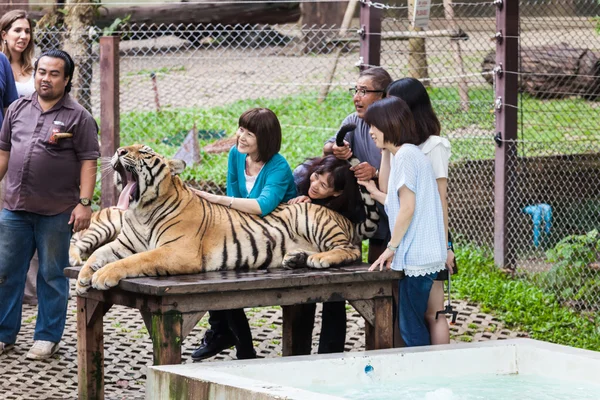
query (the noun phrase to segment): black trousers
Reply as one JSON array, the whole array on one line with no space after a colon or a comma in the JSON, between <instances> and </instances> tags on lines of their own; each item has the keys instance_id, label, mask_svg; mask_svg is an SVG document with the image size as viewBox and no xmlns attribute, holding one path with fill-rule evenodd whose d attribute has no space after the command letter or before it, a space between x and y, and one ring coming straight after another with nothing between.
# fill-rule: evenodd
<instances>
[{"instance_id":1,"label":"black trousers","mask_svg":"<svg viewBox=\"0 0 600 400\"><path fill-rule=\"evenodd\" d=\"M210 327L214 335L218 335L231 336L235 343L237 352L238 358L250 354L254 351L252 336L247 318L243 309L232 309L230 310L209 311L209 319Z\"/></svg>"},{"instance_id":2,"label":"black trousers","mask_svg":"<svg viewBox=\"0 0 600 400\"><path fill-rule=\"evenodd\" d=\"M323 303L322 322L318 351L319 354L343 352L345 344L347 319L346 316L345 301L329 302ZM312 334L314 325L316 306L315 302L301 305L300 315L296 320L293 328L295 333L294 341L292 347L292 351L294 355L310 355L312 346Z\"/></svg>"}]
</instances>

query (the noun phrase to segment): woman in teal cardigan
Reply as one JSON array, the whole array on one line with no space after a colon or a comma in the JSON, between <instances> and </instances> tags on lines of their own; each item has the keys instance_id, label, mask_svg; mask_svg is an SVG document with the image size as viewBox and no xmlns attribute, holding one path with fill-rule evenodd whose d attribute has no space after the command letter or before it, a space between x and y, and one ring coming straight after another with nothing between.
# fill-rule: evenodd
<instances>
[{"instance_id":1,"label":"woman in teal cardigan","mask_svg":"<svg viewBox=\"0 0 600 400\"><path fill-rule=\"evenodd\" d=\"M279 154L282 139L281 126L276 116L271 110L264 108L254 108L243 113L239 119L239 127L236 133L238 143L229 151L227 185L227 196L221 196L199 191L199 195L208 201L244 212L264 216L273 211L279 204L295 197L297 192L292 172L285 158ZM235 345L238 359L256 358L256 353L253 347L251 331L243 309L234 310L211 311L209 321L211 327L206 333L200 346L192 353L192 359L196 361L211 357L226 349Z\"/></svg>"}]
</instances>

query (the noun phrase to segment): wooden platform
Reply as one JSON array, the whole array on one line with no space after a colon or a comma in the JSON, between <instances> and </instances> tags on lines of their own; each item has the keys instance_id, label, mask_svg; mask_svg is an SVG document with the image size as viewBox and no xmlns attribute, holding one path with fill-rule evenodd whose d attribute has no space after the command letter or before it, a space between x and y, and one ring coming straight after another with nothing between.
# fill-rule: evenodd
<instances>
[{"instance_id":1,"label":"wooden platform","mask_svg":"<svg viewBox=\"0 0 600 400\"><path fill-rule=\"evenodd\" d=\"M292 355L294 333L292 328L297 313L294 306L307 303L348 300L365 319L366 349L380 349L393 347L398 342L393 315L393 296L402 274L394 271L368 272L366 263L325 270L300 270L228 271L176 276L126 279L121 281L118 287L105 291L92 290L77 299L78 390L80 399L104 399L104 362L103 317L113 304L139 309L153 342L153 360L155 365L174 364L181 363L181 348L183 340L207 311L238 308L281 305L283 309L283 329L282 352L284 356ZM77 278L79 267L65 268L65 274L70 278Z\"/></svg>"}]
</instances>

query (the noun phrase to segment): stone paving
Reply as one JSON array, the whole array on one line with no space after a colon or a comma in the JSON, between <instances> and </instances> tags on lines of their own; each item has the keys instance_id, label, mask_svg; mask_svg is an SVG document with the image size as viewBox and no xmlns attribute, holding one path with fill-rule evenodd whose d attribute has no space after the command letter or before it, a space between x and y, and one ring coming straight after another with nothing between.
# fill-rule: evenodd
<instances>
[{"instance_id":1,"label":"stone paving","mask_svg":"<svg viewBox=\"0 0 600 400\"><path fill-rule=\"evenodd\" d=\"M31 361L24 358L32 343L37 307L24 304L21 331L14 349L0 356L0 396L1 400L72 399L77 397L76 303L74 297L69 302L67 326L60 351L51 360ZM106 398L111 400L132 399L144 399L144 393L147 366L152 364L152 344L138 311L114 305L105 317L105 384ZM451 326L452 342L495 340L526 336L523 334L505 329L501 323L491 315L480 312L478 306L464 301L453 301L453 306L460 312L455 326ZM258 355L265 358L281 356L281 307L276 307L247 309ZM347 306L348 318L348 331L345 351L364 351L364 321L352 307ZM208 324L206 315L184 342L183 363L191 363L191 353L197 345ZM228 350L205 362L233 359L236 350ZM320 326L320 305L313 337L313 355L316 351Z\"/></svg>"}]
</instances>

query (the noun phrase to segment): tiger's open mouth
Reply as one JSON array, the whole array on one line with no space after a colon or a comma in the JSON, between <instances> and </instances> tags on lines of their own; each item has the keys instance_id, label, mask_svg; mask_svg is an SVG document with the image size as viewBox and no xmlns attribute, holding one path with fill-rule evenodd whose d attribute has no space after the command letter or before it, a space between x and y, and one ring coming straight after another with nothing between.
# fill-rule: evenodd
<instances>
[{"instance_id":1,"label":"tiger's open mouth","mask_svg":"<svg viewBox=\"0 0 600 400\"><path fill-rule=\"evenodd\" d=\"M137 181L138 179L137 174L133 171L131 171L118 160L113 165L114 170L119 174L123 188L118 201L117 208L124 210L128 209L130 202L134 201L138 201L140 197L139 188Z\"/></svg>"}]
</instances>

